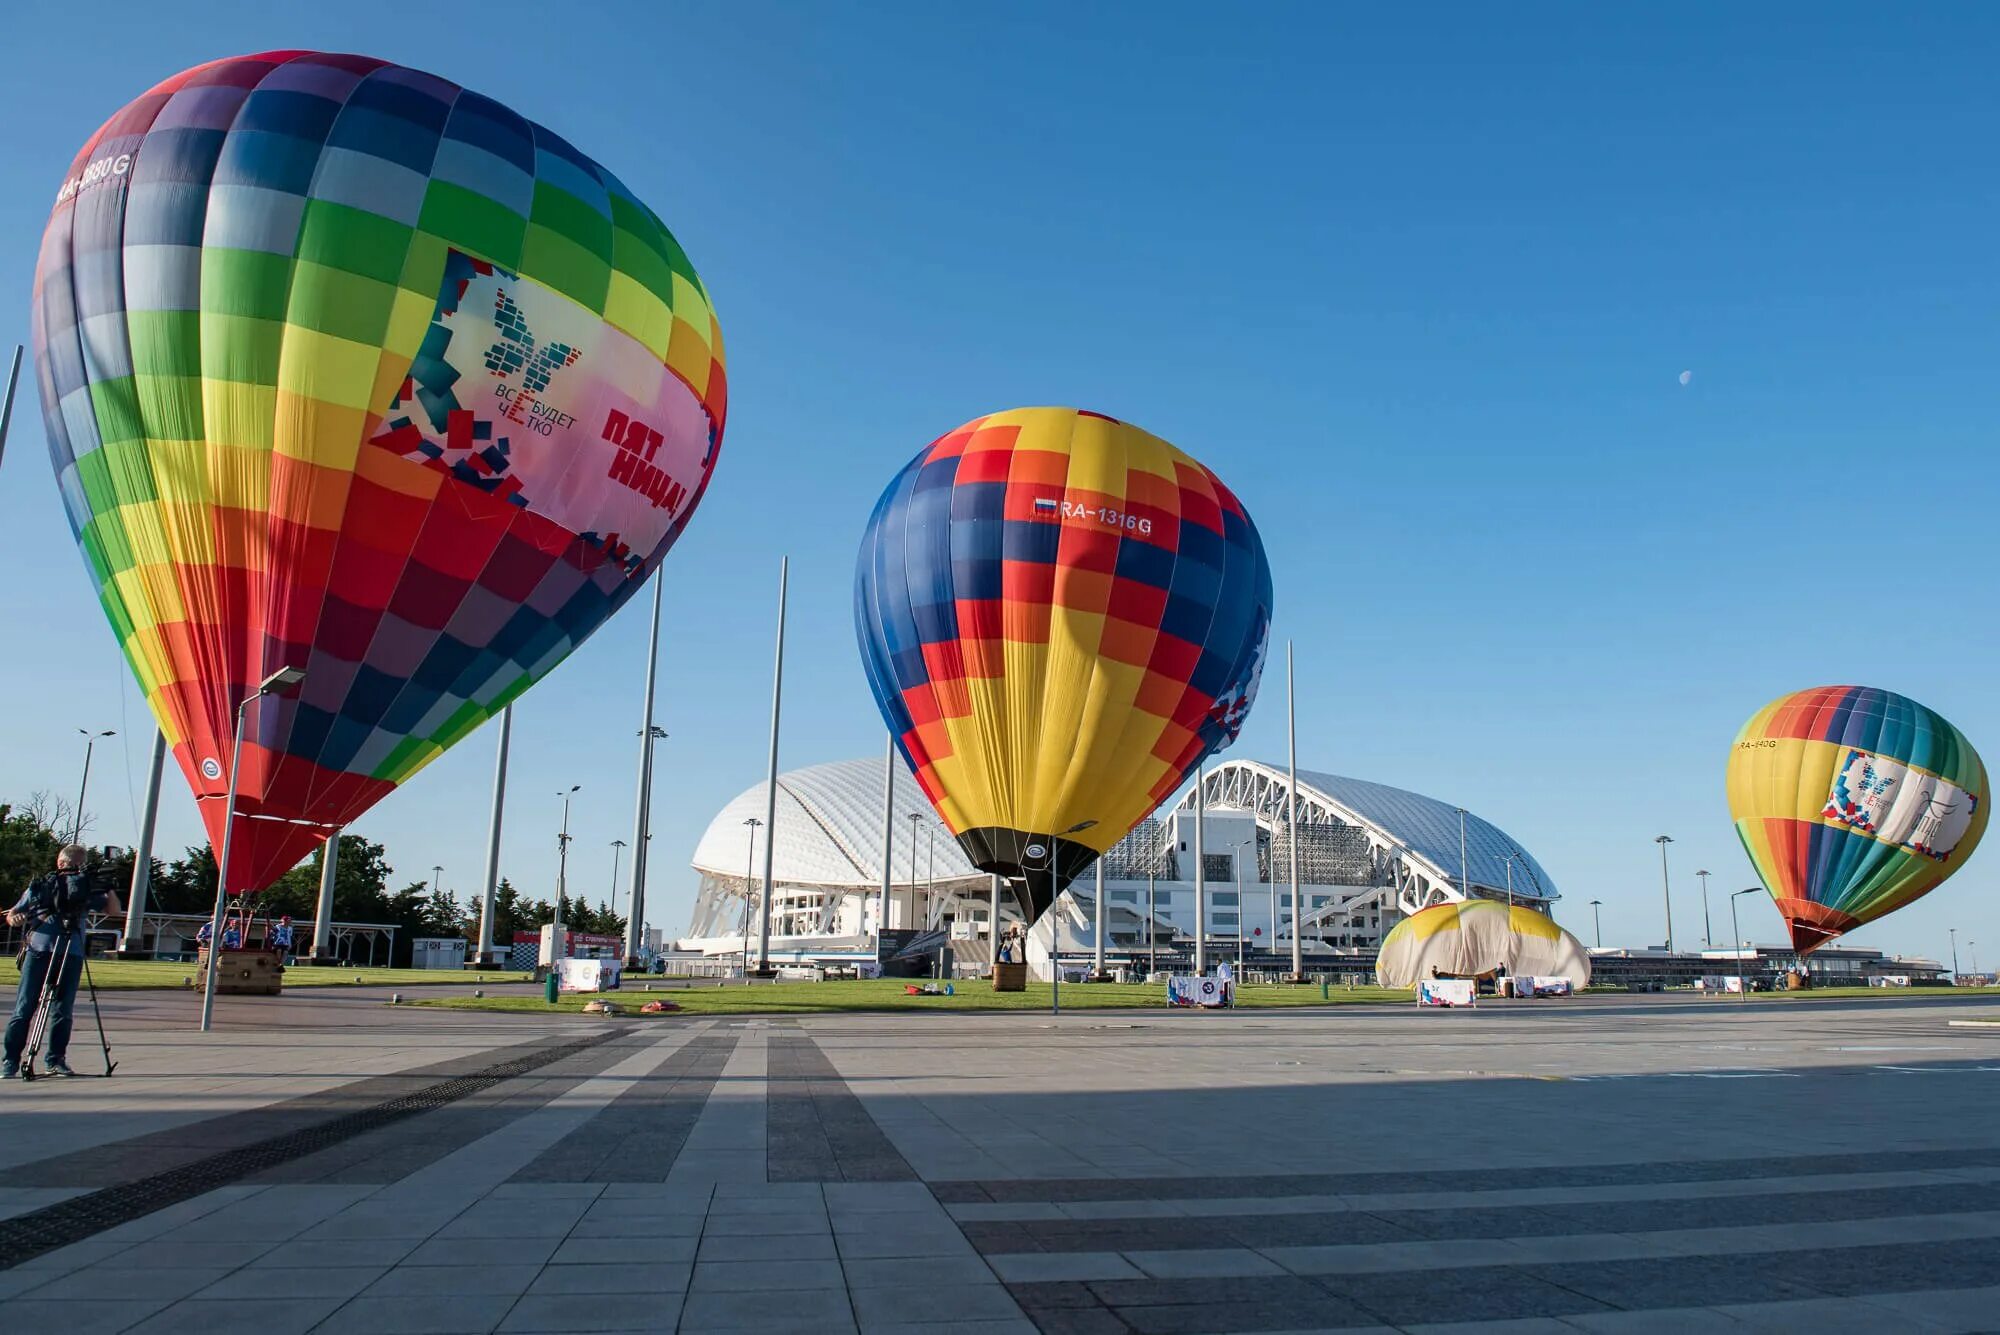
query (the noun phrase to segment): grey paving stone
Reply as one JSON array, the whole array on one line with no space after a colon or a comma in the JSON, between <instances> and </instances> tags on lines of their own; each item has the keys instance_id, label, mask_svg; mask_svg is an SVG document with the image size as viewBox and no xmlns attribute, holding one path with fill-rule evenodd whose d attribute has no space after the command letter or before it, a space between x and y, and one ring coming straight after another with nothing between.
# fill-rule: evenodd
<instances>
[{"instance_id":1,"label":"grey paving stone","mask_svg":"<svg viewBox=\"0 0 2000 1335\"><path fill-rule=\"evenodd\" d=\"M698 1244L697 1236L689 1234L663 1237L570 1237L561 1244L550 1259L552 1264L676 1264L693 1262Z\"/></svg>"},{"instance_id":2,"label":"grey paving stone","mask_svg":"<svg viewBox=\"0 0 2000 1335\"><path fill-rule=\"evenodd\" d=\"M681 1294L689 1288L691 1263L653 1263L624 1264L552 1264L543 1269L527 1290L532 1295L566 1294L570 1295Z\"/></svg>"},{"instance_id":3,"label":"grey paving stone","mask_svg":"<svg viewBox=\"0 0 2000 1335\"><path fill-rule=\"evenodd\" d=\"M88 1268L51 1277L26 1295L32 1299L78 1299L174 1302L212 1284L230 1272L227 1266L131 1269L114 1262L104 1262ZM4 1309L0 1309L0 1324L10 1324ZM217 1259L212 1251L209 1260Z\"/></svg>"},{"instance_id":4,"label":"grey paving stone","mask_svg":"<svg viewBox=\"0 0 2000 1335\"><path fill-rule=\"evenodd\" d=\"M341 1306L315 1328L315 1335L483 1335L495 1329L517 1301L515 1294L487 1295L411 1295L356 1297Z\"/></svg>"},{"instance_id":5,"label":"grey paving stone","mask_svg":"<svg viewBox=\"0 0 2000 1335\"><path fill-rule=\"evenodd\" d=\"M487 1265L538 1266L547 1262L562 1241L554 1236L541 1238L431 1239L418 1246L401 1264L416 1266L474 1266Z\"/></svg>"},{"instance_id":6,"label":"grey paving stone","mask_svg":"<svg viewBox=\"0 0 2000 1335\"><path fill-rule=\"evenodd\" d=\"M347 1300L344 1295L288 1295L269 1293L256 1303L233 1299L194 1298L174 1304L132 1328L134 1335L305 1335Z\"/></svg>"},{"instance_id":7,"label":"grey paving stone","mask_svg":"<svg viewBox=\"0 0 2000 1335\"><path fill-rule=\"evenodd\" d=\"M1143 1273L1121 1254L1112 1252L1096 1253L1071 1252L1051 1254L1033 1253L991 1254L982 1258L1000 1279L1011 1284L1024 1284L1105 1279L1143 1278Z\"/></svg>"},{"instance_id":8,"label":"grey paving stone","mask_svg":"<svg viewBox=\"0 0 2000 1335\"><path fill-rule=\"evenodd\" d=\"M600 1182L562 1183L506 1182L495 1187L490 1194L490 1200L557 1200L580 1199L594 1201L606 1192L606 1184Z\"/></svg>"},{"instance_id":9,"label":"grey paving stone","mask_svg":"<svg viewBox=\"0 0 2000 1335\"><path fill-rule=\"evenodd\" d=\"M355 1296L384 1274L385 1266L369 1265L348 1267L245 1267L225 1275L192 1296L199 1299L232 1300L267 1300L279 1295L282 1299L330 1297L344 1299Z\"/></svg>"},{"instance_id":10,"label":"grey paving stone","mask_svg":"<svg viewBox=\"0 0 2000 1335\"><path fill-rule=\"evenodd\" d=\"M129 1328L166 1306L169 1300L104 1300L71 1298L49 1299L16 1298L7 1301L4 1312L10 1330L29 1331L60 1331L64 1335L111 1335Z\"/></svg>"},{"instance_id":11,"label":"grey paving stone","mask_svg":"<svg viewBox=\"0 0 2000 1335\"><path fill-rule=\"evenodd\" d=\"M699 1235L703 1230L704 1217L699 1211L604 1217L587 1216L578 1222L570 1232L571 1237L666 1237Z\"/></svg>"},{"instance_id":12,"label":"grey paving stone","mask_svg":"<svg viewBox=\"0 0 2000 1335\"><path fill-rule=\"evenodd\" d=\"M864 1231L838 1234L839 1254L846 1260L928 1257L955 1257L977 1255L958 1232L947 1224L942 1228L919 1232L890 1231L878 1232Z\"/></svg>"},{"instance_id":13,"label":"grey paving stone","mask_svg":"<svg viewBox=\"0 0 2000 1335\"><path fill-rule=\"evenodd\" d=\"M405 1264L386 1271L367 1287L363 1295L371 1298L409 1294L459 1295L519 1293L525 1291L535 1276L535 1266L494 1264L438 1265Z\"/></svg>"},{"instance_id":14,"label":"grey paving stone","mask_svg":"<svg viewBox=\"0 0 2000 1335\"><path fill-rule=\"evenodd\" d=\"M696 1259L705 1261L780 1261L834 1258L836 1254L832 1235L823 1233L804 1235L706 1236L701 1239Z\"/></svg>"},{"instance_id":15,"label":"grey paving stone","mask_svg":"<svg viewBox=\"0 0 2000 1335\"><path fill-rule=\"evenodd\" d=\"M1125 1252L1125 1257L1148 1276L1163 1278L1184 1278L1272 1275L1286 1274L1286 1270L1264 1256L1245 1248L1220 1248Z\"/></svg>"},{"instance_id":16,"label":"grey paving stone","mask_svg":"<svg viewBox=\"0 0 2000 1335\"><path fill-rule=\"evenodd\" d=\"M804 1260L795 1259L779 1264L763 1261L701 1261L694 1266L690 1288L694 1291L755 1292L791 1289L831 1289L846 1286L847 1277L840 1262L832 1259Z\"/></svg>"},{"instance_id":17,"label":"grey paving stone","mask_svg":"<svg viewBox=\"0 0 2000 1335\"><path fill-rule=\"evenodd\" d=\"M825 1205L832 1214L866 1214L912 1212L928 1212L936 1208L936 1200L928 1186L921 1182L829 1182L821 1185Z\"/></svg>"},{"instance_id":18,"label":"grey paving stone","mask_svg":"<svg viewBox=\"0 0 2000 1335\"><path fill-rule=\"evenodd\" d=\"M780 1213L775 1211L733 1215L710 1213L702 1232L704 1237L745 1236L773 1236L819 1234L830 1234L832 1230L826 1213Z\"/></svg>"},{"instance_id":19,"label":"grey paving stone","mask_svg":"<svg viewBox=\"0 0 2000 1335\"><path fill-rule=\"evenodd\" d=\"M917 1320L945 1322L1019 1318L1022 1310L1005 1288L996 1282L983 1284L947 1282L937 1287L854 1288L849 1291L856 1319L863 1325Z\"/></svg>"},{"instance_id":20,"label":"grey paving stone","mask_svg":"<svg viewBox=\"0 0 2000 1335\"><path fill-rule=\"evenodd\" d=\"M352 1239L292 1240L275 1247L249 1263L248 1269L281 1268L293 1269L373 1267L383 1268L401 1261L421 1244L421 1239Z\"/></svg>"},{"instance_id":21,"label":"grey paving stone","mask_svg":"<svg viewBox=\"0 0 2000 1335\"><path fill-rule=\"evenodd\" d=\"M854 1289L885 1287L925 1290L954 1285L982 1285L996 1282L997 1275L980 1257L968 1254L960 1256L913 1258L846 1258L843 1263L848 1287Z\"/></svg>"},{"instance_id":22,"label":"grey paving stone","mask_svg":"<svg viewBox=\"0 0 2000 1335\"><path fill-rule=\"evenodd\" d=\"M620 1293L586 1303L571 1295L533 1294L521 1297L497 1329L504 1332L608 1332L634 1330L658 1331L672 1328L682 1301L677 1293L646 1294Z\"/></svg>"},{"instance_id":23,"label":"grey paving stone","mask_svg":"<svg viewBox=\"0 0 2000 1335\"><path fill-rule=\"evenodd\" d=\"M1354 1302L1377 1320L1399 1326L1417 1322L1475 1321L1568 1316L1618 1305L1548 1281L1525 1271L1497 1268L1472 1268L1426 1272L1395 1272L1323 1276L1317 1281L1329 1291Z\"/></svg>"},{"instance_id":24,"label":"grey paving stone","mask_svg":"<svg viewBox=\"0 0 2000 1335\"><path fill-rule=\"evenodd\" d=\"M860 1335L1037 1335L1038 1329L1034 1322L1024 1317L995 1320L962 1320L941 1322L889 1323L862 1323Z\"/></svg>"},{"instance_id":25,"label":"grey paving stone","mask_svg":"<svg viewBox=\"0 0 2000 1335\"><path fill-rule=\"evenodd\" d=\"M844 1288L787 1290L770 1293L710 1291L690 1291L681 1310L682 1329L691 1332L757 1331L810 1332L854 1329L853 1311Z\"/></svg>"}]
</instances>

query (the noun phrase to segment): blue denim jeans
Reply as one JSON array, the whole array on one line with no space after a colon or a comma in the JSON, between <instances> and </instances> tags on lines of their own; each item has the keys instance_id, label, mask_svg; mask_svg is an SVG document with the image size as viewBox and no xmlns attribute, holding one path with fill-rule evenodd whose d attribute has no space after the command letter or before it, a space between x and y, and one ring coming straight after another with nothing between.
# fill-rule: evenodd
<instances>
[{"instance_id":1,"label":"blue denim jeans","mask_svg":"<svg viewBox=\"0 0 2000 1335\"><path fill-rule=\"evenodd\" d=\"M53 951L29 950L22 959L22 972L12 1015L5 1030L4 1053L6 1065L13 1066L21 1060L31 1022L55 953L62 953L64 958L60 977L56 980L50 1010L50 1022L43 1046L46 1061L63 1061L72 1029L74 1004L82 971L83 945L74 941L65 953L59 939Z\"/></svg>"}]
</instances>

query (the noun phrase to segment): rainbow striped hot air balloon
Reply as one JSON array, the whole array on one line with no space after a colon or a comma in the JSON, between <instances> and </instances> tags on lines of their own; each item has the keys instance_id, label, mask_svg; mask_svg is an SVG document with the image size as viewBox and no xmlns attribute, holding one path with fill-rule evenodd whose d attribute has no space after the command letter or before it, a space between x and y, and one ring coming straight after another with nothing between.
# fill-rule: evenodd
<instances>
[{"instance_id":1,"label":"rainbow striped hot air balloon","mask_svg":"<svg viewBox=\"0 0 2000 1335\"><path fill-rule=\"evenodd\" d=\"M1801 954L1908 904L1936 887L1962 865L1985 831L1990 795L1984 765L1966 737L1942 717L1907 697L1874 687L1825 686L1786 695L1763 707L1744 725L1733 747L1727 769L1728 801L1739 836L1790 929L1793 945Z\"/></svg>"},{"instance_id":2,"label":"rainbow striped hot air balloon","mask_svg":"<svg viewBox=\"0 0 2000 1335\"><path fill-rule=\"evenodd\" d=\"M248 718L229 888L260 887L546 674L632 595L681 533L709 481L723 429L726 393L719 333L702 285L661 219L588 155L496 102L429 74L366 57L290 50L216 61L169 79L116 113L85 145L57 196L36 270L33 331L46 429L66 511L116 633L219 844L237 704L281 665L307 669L299 699L264 701Z\"/></svg>"},{"instance_id":3,"label":"rainbow striped hot air balloon","mask_svg":"<svg viewBox=\"0 0 2000 1335\"><path fill-rule=\"evenodd\" d=\"M975 866L1013 878L1027 908L1034 910L1176 790L1202 759L1235 740L1255 696L1272 612L1272 576L1260 539L1241 503L1208 469L1172 445L1126 422L1066 408L1031 408L977 418L931 443L896 476L877 504L861 544L856 587L857 631L877 704L919 782Z\"/></svg>"}]
</instances>

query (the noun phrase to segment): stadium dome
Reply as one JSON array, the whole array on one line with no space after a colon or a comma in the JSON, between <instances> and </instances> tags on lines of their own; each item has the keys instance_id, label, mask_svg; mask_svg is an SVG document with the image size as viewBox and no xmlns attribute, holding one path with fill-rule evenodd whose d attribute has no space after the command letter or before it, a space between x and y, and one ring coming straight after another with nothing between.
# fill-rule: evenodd
<instances>
[{"instance_id":1,"label":"stadium dome","mask_svg":"<svg viewBox=\"0 0 2000 1335\"><path fill-rule=\"evenodd\" d=\"M1371 781L1303 770L1299 772L1297 830L1302 882L1314 890L1302 906L1305 935L1342 949L1372 946L1396 921L1429 906L1471 898L1505 900L1546 913L1559 892L1540 863L1499 827L1469 811L1463 813L1464 866L1461 862L1461 809L1451 803ZM859 950L881 919L885 762L878 758L810 766L779 776L773 866L773 937L849 943ZM1203 930L1269 942L1291 934L1290 910L1269 889L1290 879L1286 770L1255 760L1224 760L1202 778L1205 879L1216 902ZM920 929L989 918L992 878L974 868L939 821L906 767L896 764L889 804L894 813L888 927ZM1152 915L1163 932L1191 925L1195 792L1192 785L1172 808L1143 823L1103 859L1108 900L1120 906L1128 936ZM739 942L746 918L746 891L762 890L767 786L758 782L718 810L698 843L691 863L701 879L687 944ZM1065 893L1071 907L1094 904L1095 879L1087 874ZM1003 919L1015 913L1011 895L1002 905Z\"/></svg>"}]
</instances>

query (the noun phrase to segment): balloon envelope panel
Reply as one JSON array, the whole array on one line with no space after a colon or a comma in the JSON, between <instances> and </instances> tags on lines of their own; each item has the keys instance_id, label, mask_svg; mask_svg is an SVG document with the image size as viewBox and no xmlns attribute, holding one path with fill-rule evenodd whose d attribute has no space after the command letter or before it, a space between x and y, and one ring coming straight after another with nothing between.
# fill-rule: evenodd
<instances>
[{"instance_id":1,"label":"balloon envelope panel","mask_svg":"<svg viewBox=\"0 0 2000 1335\"><path fill-rule=\"evenodd\" d=\"M551 132L447 80L364 56L278 51L210 63L166 81L115 114L78 155L46 228L35 284L34 342L52 457L69 517L112 624L218 840L237 703L281 665L307 669L299 698L263 700L248 713L231 888L261 886L336 825L349 821L545 674L629 598L684 528L712 474L727 408L720 336L703 287L666 227L610 173Z\"/></svg>"},{"instance_id":2,"label":"balloon envelope panel","mask_svg":"<svg viewBox=\"0 0 2000 1335\"><path fill-rule=\"evenodd\" d=\"M1399 921L1385 938L1378 954L1378 982L1386 987L1411 988L1434 976L1471 977L1504 965L1511 974L1568 978L1578 989L1587 985L1591 972L1588 952L1572 934L1538 911L1490 901L1474 901L1435 905Z\"/></svg>"},{"instance_id":3,"label":"balloon envelope panel","mask_svg":"<svg viewBox=\"0 0 2000 1335\"><path fill-rule=\"evenodd\" d=\"M1977 845L1989 817L1990 792L1983 763L1965 736L1932 710L1896 692L1857 686L1825 686L1785 695L1760 709L1739 732L1727 768L1727 795L1738 835L1787 922L1795 948L1803 952L1918 899L1953 873Z\"/></svg>"},{"instance_id":4,"label":"balloon envelope panel","mask_svg":"<svg viewBox=\"0 0 2000 1335\"><path fill-rule=\"evenodd\" d=\"M976 866L1021 879L1036 904L1112 845L1177 788L1200 760L1234 740L1255 697L1272 611L1272 576L1257 532L1239 501L1209 470L1173 446L1127 423L1072 409L1034 407L979 418L934 441L897 475L878 503L863 539L857 575L857 628L867 672L885 719L920 783Z\"/></svg>"}]
</instances>

